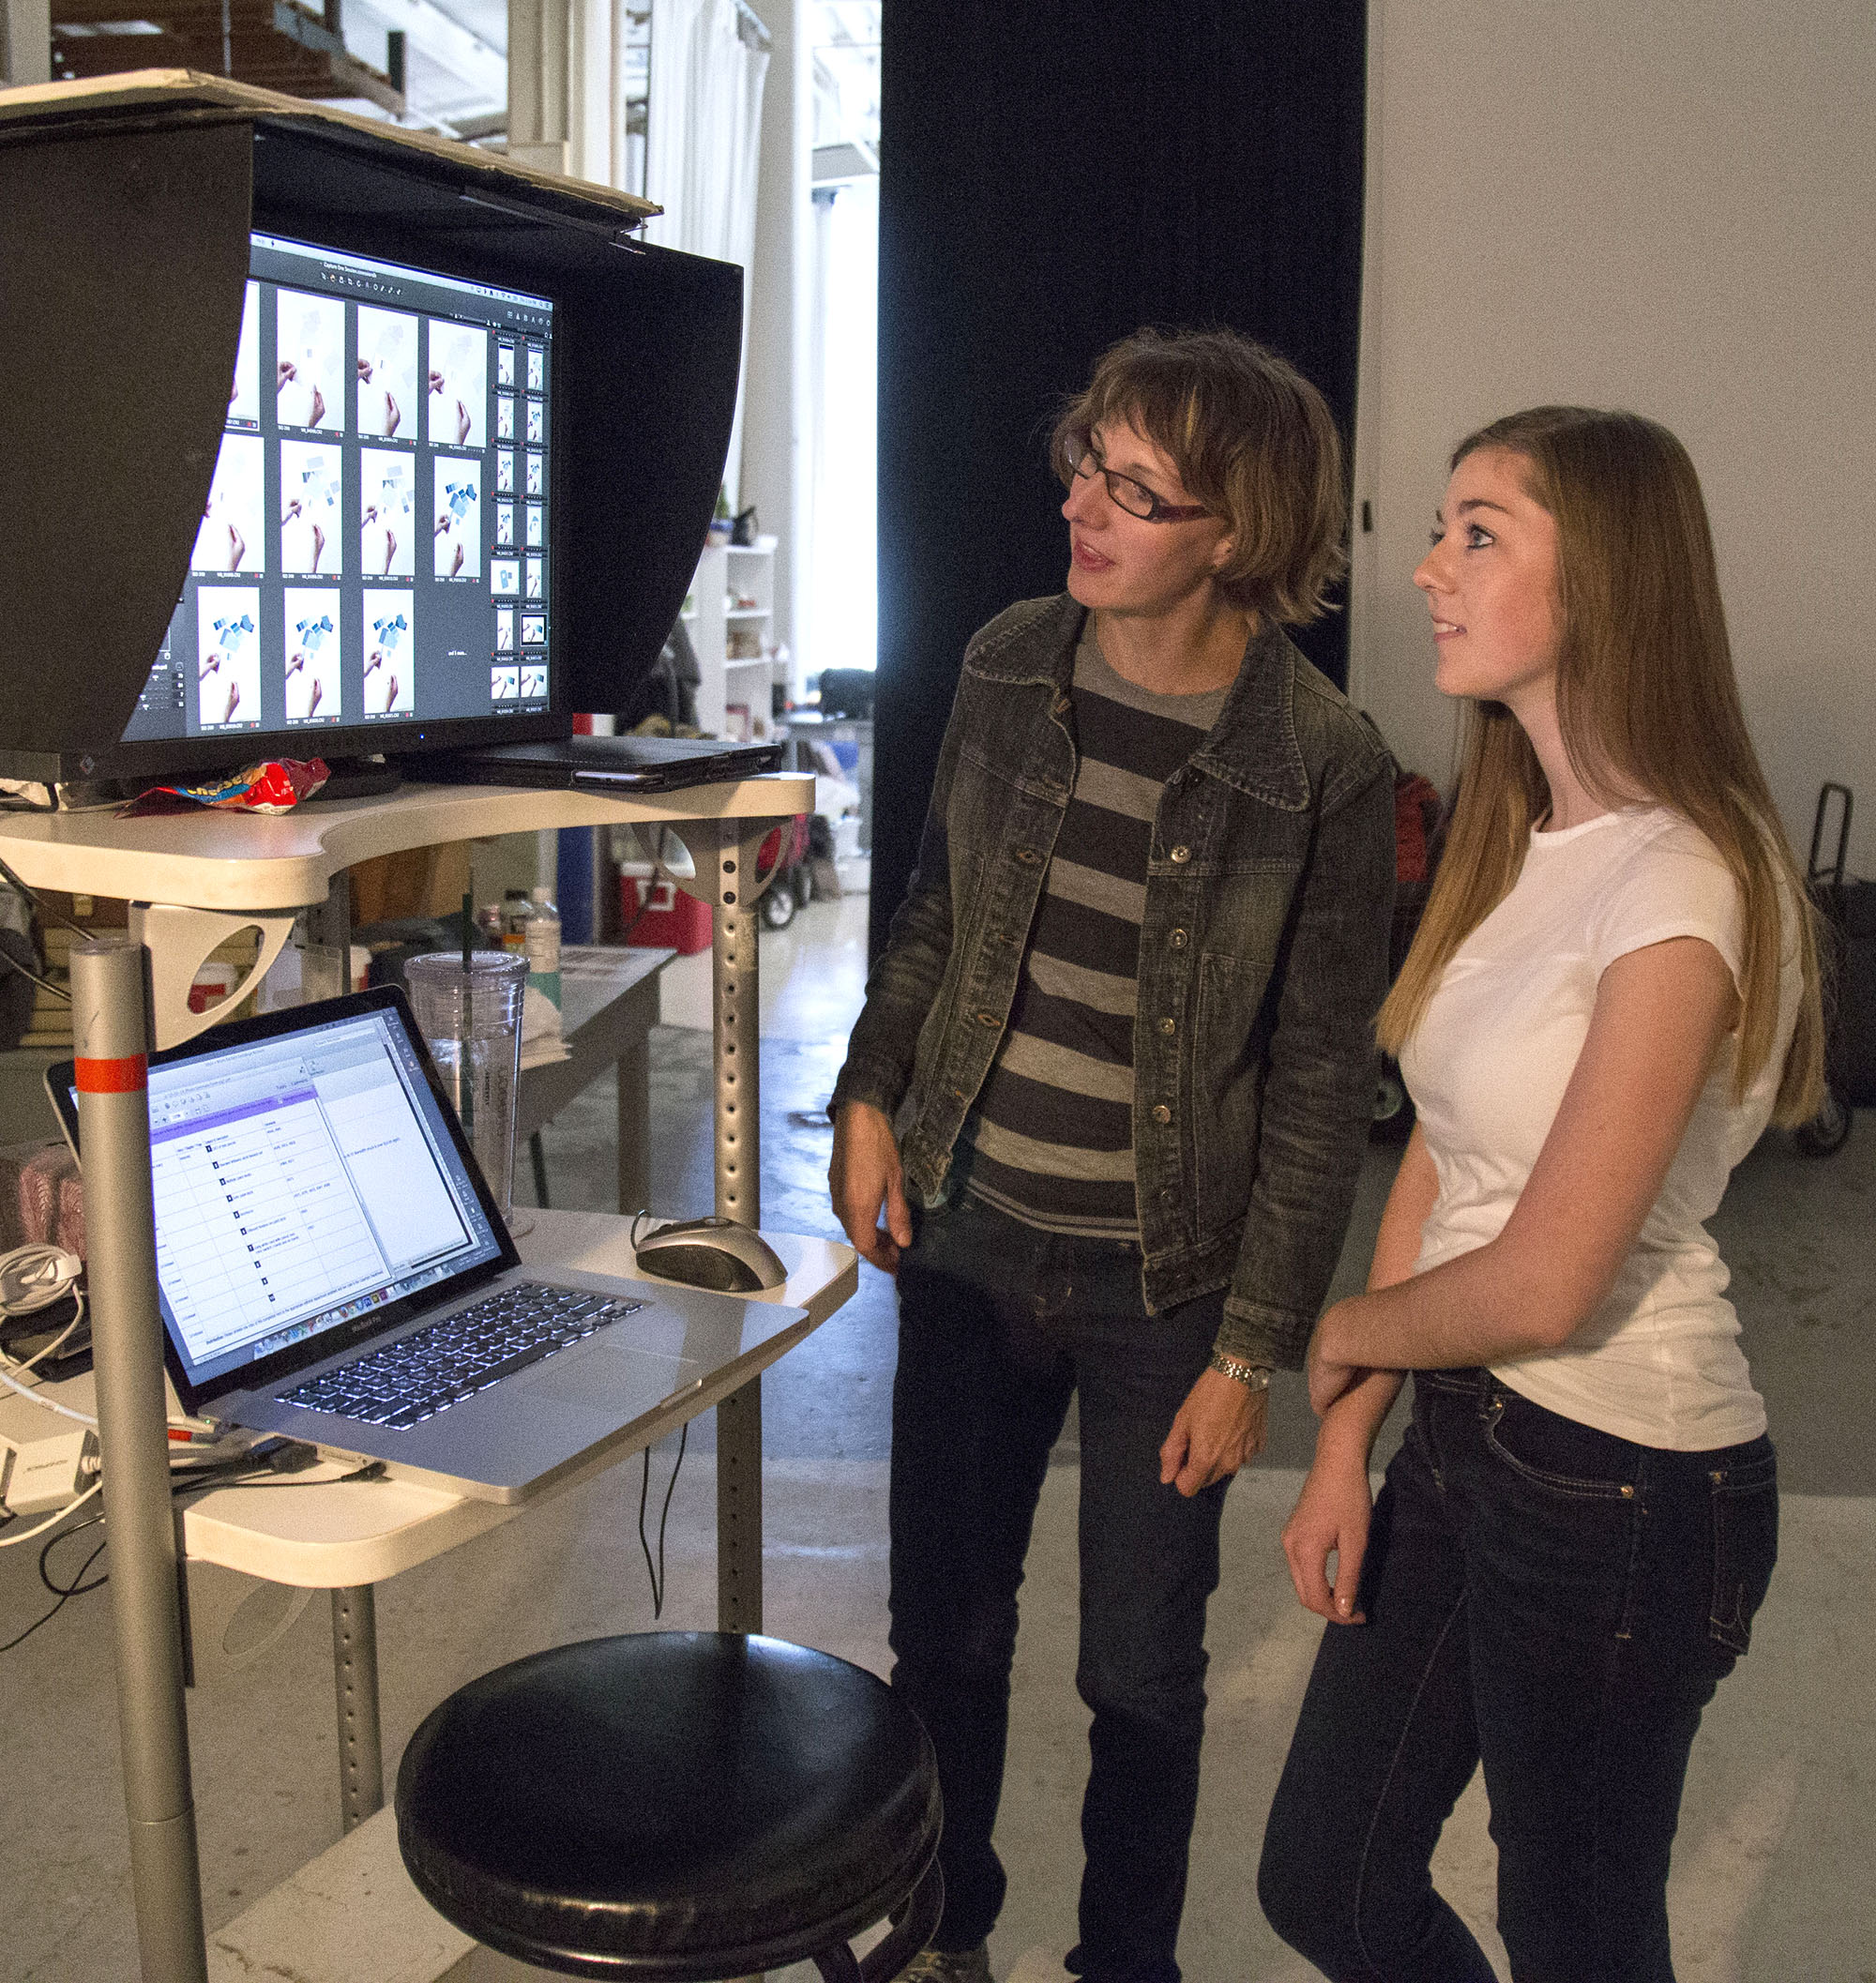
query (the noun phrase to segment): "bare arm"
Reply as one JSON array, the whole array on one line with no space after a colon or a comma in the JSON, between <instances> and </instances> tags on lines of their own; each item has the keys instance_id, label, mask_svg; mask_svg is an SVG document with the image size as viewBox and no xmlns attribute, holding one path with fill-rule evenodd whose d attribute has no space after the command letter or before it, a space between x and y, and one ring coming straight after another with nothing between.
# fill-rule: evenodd
<instances>
[{"instance_id":1,"label":"bare arm","mask_svg":"<svg viewBox=\"0 0 1876 1983\"><path fill-rule=\"evenodd\" d=\"M1501 1234L1487 1245L1420 1276L1339 1304L1324 1317L1310 1352L1311 1398L1335 1397L1338 1373L1368 1367L1455 1368L1542 1353L1564 1345L1603 1302L1660 1191L1721 1042L1736 1019L1739 1000L1720 953L1702 939L1682 936L1626 954L1603 972L1584 1047L1531 1176Z\"/></svg>"},{"instance_id":2,"label":"bare arm","mask_svg":"<svg viewBox=\"0 0 1876 1983\"><path fill-rule=\"evenodd\" d=\"M1282 1544L1298 1597L1307 1609L1338 1623L1365 1623L1355 1605L1372 1509L1368 1470L1374 1441L1405 1380L1403 1371L1384 1369L1361 1370L1324 1413L1312 1468L1283 1532ZM1418 1255L1422 1230L1438 1198L1437 1173L1417 1124L1404 1153L1384 1211L1367 1284L1370 1294L1409 1279ZM1328 1566L1332 1555L1337 1565L1332 1585Z\"/></svg>"}]
</instances>

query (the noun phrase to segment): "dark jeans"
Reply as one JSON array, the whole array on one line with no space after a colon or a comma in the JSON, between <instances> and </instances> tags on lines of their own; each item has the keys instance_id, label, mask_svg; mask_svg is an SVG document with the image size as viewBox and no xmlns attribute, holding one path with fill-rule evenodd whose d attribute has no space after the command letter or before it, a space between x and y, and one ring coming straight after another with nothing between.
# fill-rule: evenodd
<instances>
[{"instance_id":1,"label":"dark jeans","mask_svg":"<svg viewBox=\"0 0 1876 1983\"><path fill-rule=\"evenodd\" d=\"M1481 1759L1499 1856L1498 1921L1518 1983L1673 1983L1664 1891L1688 1755L1703 1707L1746 1645L1777 1554L1775 1456L1768 1439L1702 1454L1634 1446L1540 1408L1477 1370L1417 1373L1412 1424L1379 1495L1360 1590L1368 1625L1326 1628L1267 1827L1258 1891L1274 1928L1337 1983L1490 1983L1493 1973L1466 1927L1433 1889L1428 1867L1443 1824Z\"/></svg>"},{"instance_id":2,"label":"dark jeans","mask_svg":"<svg viewBox=\"0 0 1876 1983\"><path fill-rule=\"evenodd\" d=\"M1223 1292L1152 1317L1144 1311L1134 1246L1049 1236L969 1200L921 1217L915 1243L900 1263L900 1355L895 1384L890 1517L892 1683L920 1716L936 1748L946 1815L940 1849L946 1904L935 1945L959 1950L982 1942L997 1917L1006 1881L991 1841L1004 1770L1019 1585L1049 1455L1074 1393L1080 1411L1080 1695L1093 1713L1091 1770L1082 1815L1085 1862L1074 1971L1102 1983L1178 1983L1174 1956L1197 1791L1204 1703L1204 1609L1217 1582L1224 1481L1188 1500L1159 1481L1159 1446L1209 1355L1221 1313Z\"/></svg>"}]
</instances>

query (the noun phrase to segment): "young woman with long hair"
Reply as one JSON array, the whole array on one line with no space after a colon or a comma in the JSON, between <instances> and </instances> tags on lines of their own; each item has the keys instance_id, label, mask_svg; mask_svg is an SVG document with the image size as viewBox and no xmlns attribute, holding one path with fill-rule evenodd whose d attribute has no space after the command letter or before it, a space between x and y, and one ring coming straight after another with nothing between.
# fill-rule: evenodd
<instances>
[{"instance_id":1,"label":"young woman with long hair","mask_svg":"<svg viewBox=\"0 0 1876 1983\"><path fill-rule=\"evenodd\" d=\"M1322 1317L1309 1355L1318 1453L1283 1539L1298 1597L1329 1621L1267 1828L1259 1893L1278 1931L1332 1978L1381 1983L1490 1983L1492 1968L1428 1871L1443 1822L1481 1761L1499 1854L1499 1923L1519 1983L1672 1983L1665 1886L1688 1753L1705 1703L1743 1652L1777 1552L1776 1462L1706 1219L1766 1122L1808 1119L1821 1097L1822 1024L1810 911L1740 713L1706 515L1692 462L1672 433L1635 415L1546 406L1492 422L1457 448L1431 552L1415 575L1432 614L1439 688L1469 702L1459 801L1427 917L1378 1022L1419 1114L1384 1215L1367 1290ZM1368 1455L1408 1370L1415 1372L1412 1425L1370 1509Z\"/></svg>"}]
</instances>

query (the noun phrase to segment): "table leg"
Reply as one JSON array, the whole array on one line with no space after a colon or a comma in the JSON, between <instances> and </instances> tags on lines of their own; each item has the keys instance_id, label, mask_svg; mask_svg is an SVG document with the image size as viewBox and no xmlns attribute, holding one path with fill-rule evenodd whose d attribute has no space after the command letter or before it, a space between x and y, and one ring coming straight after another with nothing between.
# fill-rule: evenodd
<instances>
[{"instance_id":1,"label":"table leg","mask_svg":"<svg viewBox=\"0 0 1876 1983\"><path fill-rule=\"evenodd\" d=\"M380 1809L384 1805L374 1588L369 1584L331 1591L334 1664L339 1746L341 1826L346 1833Z\"/></svg>"},{"instance_id":2,"label":"table leg","mask_svg":"<svg viewBox=\"0 0 1876 1983\"><path fill-rule=\"evenodd\" d=\"M763 1500L761 1375L756 1376L717 1405L717 1465L719 1588L719 1630L759 1634L763 1629Z\"/></svg>"},{"instance_id":3,"label":"table leg","mask_svg":"<svg viewBox=\"0 0 1876 1983\"><path fill-rule=\"evenodd\" d=\"M760 1002L758 974L759 928L752 887L758 841L748 839L740 822L719 823L713 940L715 1074L716 1212L754 1228L760 1224ZM761 1387L758 1376L717 1406L719 1598L719 1629L759 1634L763 1627Z\"/></svg>"},{"instance_id":4,"label":"table leg","mask_svg":"<svg viewBox=\"0 0 1876 1983\"><path fill-rule=\"evenodd\" d=\"M648 1042L642 1038L617 1058L616 1070L617 1206L620 1213L628 1217L646 1207L650 1203L649 1155L649 1074L650 1059Z\"/></svg>"},{"instance_id":5,"label":"table leg","mask_svg":"<svg viewBox=\"0 0 1876 1983\"><path fill-rule=\"evenodd\" d=\"M104 1508L112 1546L111 1590L122 1769L141 1972L147 1983L205 1983L206 1960L186 1715L174 1518L172 1506L155 1247L145 1061L148 1031L144 947L119 939L80 943L70 953L80 1128L85 1154L90 1299Z\"/></svg>"}]
</instances>

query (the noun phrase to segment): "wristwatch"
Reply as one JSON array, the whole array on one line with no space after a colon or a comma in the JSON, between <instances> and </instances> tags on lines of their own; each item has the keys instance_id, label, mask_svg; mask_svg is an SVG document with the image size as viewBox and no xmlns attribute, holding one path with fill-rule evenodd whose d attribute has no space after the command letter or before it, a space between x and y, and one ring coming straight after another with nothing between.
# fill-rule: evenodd
<instances>
[{"instance_id":1,"label":"wristwatch","mask_svg":"<svg viewBox=\"0 0 1876 1983\"><path fill-rule=\"evenodd\" d=\"M1214 1350L1207 1367L1256 1392L1267 1391L1272 1376L1271 1367L1248 1362L1221 1350Z\"/></svg>"}]
</instances>

